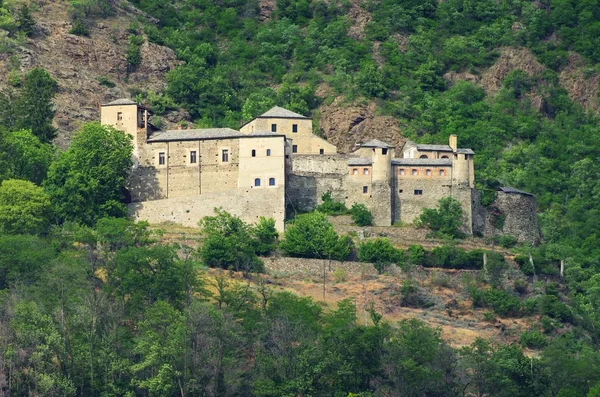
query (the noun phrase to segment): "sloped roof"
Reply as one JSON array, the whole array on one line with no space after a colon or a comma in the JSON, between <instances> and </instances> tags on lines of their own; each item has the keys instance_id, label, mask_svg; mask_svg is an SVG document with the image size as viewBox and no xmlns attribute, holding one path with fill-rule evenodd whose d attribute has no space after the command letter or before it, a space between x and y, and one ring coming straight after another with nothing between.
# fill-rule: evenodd
<instances>
[{"instance_id":1,"label":"sloped roof","mask_svg":"<svg viewBox=\"0 0 600 397\"><path fill-rule=\"evenodd\" d=\"M420 166L452 166L452 159L424 159L402 158L394 159L393 158L392 163L394 165Z\"/></svg>"},{"instance_id":2,"label":"sloped roof","mask_svg":"<svg viewBox=\"0 0 600 397\"><path fill-rule=\"evenodd\" d=\"M148 142L184 141L197 140L224 139L233 138L246 138L269 137L284 137L284 135L267 132L258 132L250 134L245 134L229 128L210 128L206 129L195 129L177 130L159 131L152 135L148 140Z\"/></svg>"},{"instance_id":3,"label":"sloped roof","mask_svg":"<svg viewBox=\"0 0 600 397\"><path fill-rule=\"evenodd\" d=\"M417 144L416 146L417 150L422 151L444 151L453 152L453 149L448 145L425 144L424 144Z\"/></svg>"},{"instance_id":4,"label":"sloped roof","mask_svg":"<svg viewBox=\"0 0 600 397\"><path fill-rule=\"evenodd\" d=\"M510 187L500 187L496 190L506 193L513 194L521 194L531 196L533 196L533 194L526 192Z\"/></svg>"},{"instance_id":5,"label":"sloped roof","mask_svg":"<svg viewBox=\"0 0 600 397\"><path fill-rule=\"evenodd\" d=\"M136 105L138 104L134 101L130 99L126 98L121 98L108 103L101 105L104 106L115 106L132 105Z\"/></svg>"},{"instance_id":6,"label":"sloped roof","mask_svg":"<svg viewBox=\"0 0 600 397\"><path fill-rule=\"evenodd\" d=\"M368 158L350 158L347 163L348 163L349 166L361 166L372 165L372 160Z\"/></svg>"},{"instance_id":7,"label":"sloped roof","mask_svg":"<svg viewBox=\"0 0 600 397\"><path fill-rule=\"evenodd\" d=\"M360 145L361 147L374 148L384 148L388 149L393 148L395 147L386 143L376 139L374 139Z\"/></svg>"},{"instance_id":8,"label":"sloped roof","mask_svg":"<svg viewBox=\"0 0 600 397\"><path fill-rule=\"evenodd\" d=\"M258 117L259 118L293 118L308 119L308 117L304 116L281 107L275 106L269 110Z\"/></svg>"},{"instance_id":9,"label":"sloped roof","mask_svg":"<svg viewBox=\"0 0 600 397\"><path fill-rule=\"evenodd\" d=\"M473 155L475 154L473 150L472 149L464 148L459 148L458 150L457 148L457 153L462 154L468 154Z\"/></svg>"}]
</instances>

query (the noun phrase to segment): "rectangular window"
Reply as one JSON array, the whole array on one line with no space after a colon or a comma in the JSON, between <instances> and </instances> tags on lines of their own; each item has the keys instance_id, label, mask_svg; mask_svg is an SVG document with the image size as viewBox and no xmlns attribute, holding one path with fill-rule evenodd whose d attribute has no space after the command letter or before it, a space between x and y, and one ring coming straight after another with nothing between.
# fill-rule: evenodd
<instances>
[{"instance_id":1,"label":"rectangular window","mask_svg":"<svg viewBox=\"0 0 600 397\"><path fill-rule=\"evenodd\" d=\"M421 190L414 190L414 195L422 195L423 193L423 191Z\"/></svg>"},{"instance_id":2,"label":"rectangular window","mask_svg":"<svg viewBox=\"0 0 600 397\"><path fill-rule=\"evenodd\" d=\"M165 153L163 152L159 152L159 165L165 165Z\"/></svg>"},{"instance_id":3,"label":"rectangular window","mask_svg":"<svg viewBox=\"0 0 600 397\"><path fill-rule=\"evenodd\" d=\"M297 153L297 145L293 145L292 147L292 151L293 153Z\"/></svg>"},{"instance_id":4,"label":"rectangular window","mask_svg":"<svg viewBox=\"0 0 600 397\"><path fill-rule=\"evenodd\" d=\"M223 149L222 152L222 162L228 162L229 160L229 153L228 149Z\"/></svg>"},{"instance_id":5,"label":"rectangular window","mask_svg":"<svg viewBox=\"0 0 600 397\"><path fill-rule=\"evenodd\" d=\"M277 132L277 124L272 124L271 127L271 131L273 132Z\"/></svg>"},{"instance_id":6,"label":"rectangular window","mask_svg":"<svg viewBox=\"0 0 600 397\"><path fill-rule=\"evenodd\" d=\"M271 156L271 149L267 149L266 152L266 156Z\"/></svg>"},{"instance_id":7,"label":"rectangular window","mask_svg":"<svg viewBox=\"0 0 600 397\"><path fill-rule=\"evenodd\" d=\"M122 112L118 112L117 115L117 121L122 121L123 117L123 116Z\"/></svg>"},{"instance_id":8,"label":"rectangular window","mask_svg":"<svg viewBox=\"0 0 600 397\"><path fill-rule=\"evenodd\" d=\"M388 149L384 149L386 148L382 149L382 155L387 155Z\"/></svg>"},{"instance_id":9,"label":"rectangular window","mask_svg":"<svg viewBox=\"0 0 600 397\"><path fill-rule=\"evenodd\" d=\"M366 194L368 193L368 186L363 186L363 193Z\"/></svg>"},{"instance_id":10,"label":"rectangular window","mask_svg":"<svg viewBox=\"0 0 600 397\"><path fill-rule=\"evenodd\" d=\"M324 155L324 149L320 149L319 152L320 155Z\"/></svg>"},{"instance_id":11,"label":"rectangular window","mask_svg":"<svg viewBox=\"0 0 600 397\"><path fill-rule=\"evenodd\" d=\"M364 168L363 173L365 175L369 175L369 170L368 168Z\"/></svg>"},{"instance_id":12,"label":"rectangular window","mask_svg":"<svg viewBox=\"0 0 600 397\"><path fill-rule=\"evenodd\" d=\"M356 168L352 170L352 174L354 175L358 175L358 169Z\"/></svg>"},{"instance_id":13,"label":"rectangular window","mask_svg":"<svg viewBox=\"0 0 600 397\"><path fill-rule=\"evenodd\" d=\"M275 186L275 178L269 178L269 186Z\"/></svg>"},{"instance_id":14,"label":"rectangular window","mask_svg":"<svg viewBox=\"0 0 600 397\"><path fill-rule=\"evenodd\" d=\"M292 131L293 133L297 133L298 131L298 126L297 124L293 124L292 127Z\"/></svg>"},{"instance_id":15,"label":"rectangular window","mask_svg":"<svg viewBox=\"0 0 600 397\"><path fill-rule=\"evenodd\" d=\"M404 169L400 169L399 171L399 175L403 176L404 174L405 176L405 171Z\"/></svg>"},{"instance_id":16,"label":"rectangular window","mask_svg":"<svg viewBox=\"0 0 600 397\"><path fill-rule=\"evenodd\" d=\"M195 151L191 151L190 154L190 164L194 164L197 163L197 152Z\"/></svg>"}]
</instances>

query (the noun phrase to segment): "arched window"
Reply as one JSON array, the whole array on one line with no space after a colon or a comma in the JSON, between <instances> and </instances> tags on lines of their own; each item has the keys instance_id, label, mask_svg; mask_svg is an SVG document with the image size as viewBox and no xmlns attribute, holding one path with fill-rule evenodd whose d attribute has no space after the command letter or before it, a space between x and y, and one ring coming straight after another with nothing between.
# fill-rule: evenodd
<instances>
[{"instance_id":1,"label":"arched window","mask_svg":"<svg viewBox=\"0 0 600 397\"><path fill-rule=\"evenodd\" d=\"M431 171L432 170L428 169L426 171L426 176L431 176Z\"/></svg>"},{"instance_id":2,"label":"arched window","mask_svg":"<svg viewBox=\"0 0 600 397\"><path fill-rule=\"evenodd\" d=\"M444 171L443 169L439 171L439 175L441 176L445 176L445 169Z\"/></svg>"},{"instance_id":3,"label":"arched window","mask_svg":"<svg viewBox=\"0 0 600 397\"><path fill-rule=\"evenodd\" d=\"M449 157L445 155L444 155L440 158L444 159L448 159Z\"/></svg>"},{"instance_id":4,"label":"arched window","mask_svg":"<svg viewBox=\"0 0 600 397\"><path fill-rule=\"evenodd\" d=\"M256 150L253 149L251 153L252 158L253 157L256 157Z\"/></svg>"},{"instance_id":5,"label":"arched window","mask_svg":"<svg viewBox=\"0 0 600 397\"><path fill-rule=\"evenodd\" d=\"M269 186L275 186L275 178L269 178Z\"/></svg>"},{"instance_id":6,"label":"arched window","mask_svg":"<svg viewBox=\"0 0 600 397\"><path fill-rule=\"evenodd\" d=\"M255 187L259 187L261 186L261 182L260 178L256 178L254 181L254 183Z\"/></svg>"},{"instance_id":7,"label":"arched window","mask_svg":"<svg viewBox=\"0 0 600 397\"><path fill-rule=\"evenodd\" d=\"M369 175L369 170L368 168L364 168L363 173L365 175Z\"/></svg>"},{"instance_id":8,"label":"arched window","mask_svg":"<svg viewBox=\"0 0 600 397\"><path fill-rule=\"evenodd\" d=\"M352 170L352 174L354 175L358 175L358 170L359 169L355 168Z\"/></svg>"},{"instance_id":9,"label":"arched window","mask_svg":"<svg viewBox=\"0 0 600 397\"><path fill-rule=\"evenodd\" d=\"M399 168L399 175L403 176L404 174L405 176L405 171L402 167L400 170Z\"/></svg>"},{"instance_id":10,"label":"arched window","mask_svg":"<svg viewBox=\"0 0 600 397\"><path fill-rule=\"evenodd\" d=\"M271 156L271 149L267 149L266 152L266 156Z\"/></svg>"},{"instance_id":11,"label":"arched window","mask_svg":"<svg viewBox=\"0 0 600 397\"><path fill-rule=\"evenodd\" d=\"M424 154L419 157L422 159L428 159L428 156Z\"/></svg>"},{"instance_id":12,"label":"arched window","mask_svg":"<svg viewBox=\"0 0 600 397\"><path fill-rule=\"evenodd\" d=\"M416 169L412 169L411 174L414 176L416 176L418 173Z\"/></svg>"}]
</instances>

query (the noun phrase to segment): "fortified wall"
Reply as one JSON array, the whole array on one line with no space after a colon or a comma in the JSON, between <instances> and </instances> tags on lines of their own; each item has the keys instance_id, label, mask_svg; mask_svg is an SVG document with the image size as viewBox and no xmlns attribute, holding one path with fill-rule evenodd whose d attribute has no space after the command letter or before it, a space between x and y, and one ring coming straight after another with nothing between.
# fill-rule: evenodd
<instances>
[{"instance_id":1,"label":"fortified wall","mask_svg":"<svg viewBox=\"0 0 600 397\"><path fill-rule=\"evenodd\" d=\"M536 245L540 243L542 238L541 232L537 220L537 204L535 195L512 188L504 187L498 189L495 200L490 209L486 209L485 229L484 234L487 237L496 237L500 235L510 235L516 238L520 242L528 242ZM495 220L500 216L500 221Z\"/></svg>"}]
</instances>

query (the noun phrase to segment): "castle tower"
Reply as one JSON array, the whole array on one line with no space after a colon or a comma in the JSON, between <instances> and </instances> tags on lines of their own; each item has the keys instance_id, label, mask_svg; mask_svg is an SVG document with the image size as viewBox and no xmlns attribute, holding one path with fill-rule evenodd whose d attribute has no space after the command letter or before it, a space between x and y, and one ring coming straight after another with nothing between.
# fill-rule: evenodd
<instances>
[{"instance_id":1,"label":"castle tower","mask_svg":"<svg viewBox=\"0 0 600 397\"><path fill-rule=\"evenodd\" d=\"M474 152L470 149L459 149L457 145L457 135L451 135L449 141L449 145L453 151L452 182L453 187L465 187L474 188L474 175L473 156Z\"/></svg>"},{"instance_id":2,"label":"castle tower","mask_svg":"<svg viewBox=\"0 0 600 397\"><path fill-rule=\"evenodd\" d=\"M378 140L373 140L361 145L361 148L370 148L372 151L372 163L373 169L372 176L370 210L372 212L374 224L381 226L391 226L392 222L392 215L394 212L392 194L392 152L394 147Z\"/></svg>"},{"instance_id":3,"label":"castle tower","mask_svg":"<svg viewBox=\"0 0 600 397\"><path fill-rule=\"evenodd\" d=\"M133 149L133 156L134 168L138 167L139 150L140 146L146 144L146 140L148 135L148 118L149 114L148 110L140 106L134 101L127 99L121 99L101 105L101 125L109 125L128 134L132 137Z\"/></svg>"}]
</instances>

